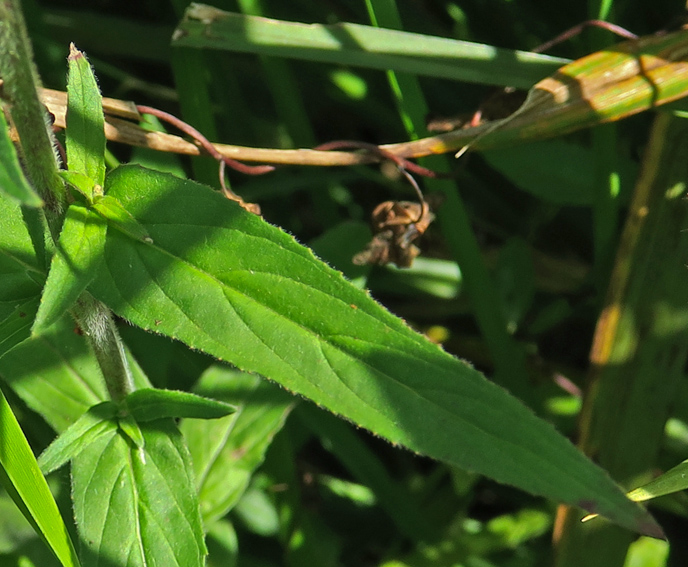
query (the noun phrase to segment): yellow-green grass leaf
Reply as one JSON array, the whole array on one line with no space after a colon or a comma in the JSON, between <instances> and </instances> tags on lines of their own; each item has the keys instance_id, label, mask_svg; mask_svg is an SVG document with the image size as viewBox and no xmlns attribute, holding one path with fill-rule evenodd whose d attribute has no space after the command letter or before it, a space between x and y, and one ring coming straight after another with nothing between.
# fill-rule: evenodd
<instances>
[{"instance_id":1,"label":"yellow-green grass leaf","mask_svg":"<svg viewBox=\"0 0 688 567\"><path fill-rule=\"evenodd\" d=\"M0 390L0 479L3 485L34 529L50 548L64 567L76 567L80 564L65 525L51 493L25 437L4 395Z\"/></svg>"}]
</instances>

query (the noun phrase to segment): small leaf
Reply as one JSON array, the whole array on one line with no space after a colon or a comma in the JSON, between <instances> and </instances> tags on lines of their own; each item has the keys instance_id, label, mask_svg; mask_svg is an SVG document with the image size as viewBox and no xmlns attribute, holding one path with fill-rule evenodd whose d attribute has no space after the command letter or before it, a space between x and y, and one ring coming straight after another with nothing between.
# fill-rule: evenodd
<instances>
[{"instance_id":1,"label":"small leaf","mask_svg":"<svg viewBox=\"0 0 688 567\"><path fill-rule=\"evenodd\" d=\"M92 202L97 193L94 181L90 178L82 173L74 171L65 171L63 170L58 173L64 180L78 190L83 196L87 198L89 202Z\"/></svg>"},{"instance_id":2,"label":"small leaf","mask_svg":"<svg viewBox=\"0 0 688 567\"><path fill-rule=\"evenodd\" d=\"M266 452L275 434L281 429L295 402L295 398L275 385L267 382L259 377L221 366L211 366L202 376L195 390L200 393L214 397L236 406L236 413L217 420L184 420L180 427L190 449L203 519L208 523L225 515L238 501L246 489L253 473L263 461Z\"/></svg>"},{"instance_id":3,"label":"small leaf","mask_svg":"<svg viewBox=\"0 0 688 567\"><path fill-rule=\"evenodd\" d=\"M118 409L114 402L103 402L92 407L64 432L55 439L41 455L37 461L43 474L47 475L61 467L76 456L99 437L111 431L114 425L111 421L116 414Z\"/></svg>"},{"instance_id":4,"label":"small leaf","mask_svg":"<svg viewBox=\"0 0 688 567\"><path fill-rule=\"evenodd\" d=\"M2 109L0 106L0 193L4 194L17 202L30 207L41 207L44 203L31 186L24 175L19 162L16 150L9 136L9 129Z\"/></svg>"},{"instance_id":5,"label":"small leaf","mask_svg":"<svg viewBox=\"0 0 688 567\"><path fill-rule=\"evenodd\" d=\"M103 186L105 177L105 144L104 121L101 96L90 65L83 53L70 44L68 83L67 88L68 100L66 136L66 147L69 171L81 173L98 185Z\"/></svg>"},{"instance_id":6,"label":"small leaf","mask_svg":"<svg viewBox=\"0 0 688 567\"><path fill-rule=\"evenodd\" d=\"M41 299L41 303L32 330L34 336L41 334L61 317L71 307L94 277L97 265L102 259L106 230L106 224L102 218L81 205L73 204L68 209L56 251L53 257L48 277Z\"/></svg>"},{"instance_id":7,"label":"small leaf","mask_svg":"<svg viewBox=\"0 0 688 567\"><path fill-rule=\"evenodd\" d=\"M56 504L28 443L5 397L0 391L0 457L0 481L34 529L48 545L64 567L78 567L79 562L65 525Z\"/></svg>"},{"instance_id":8,"label":"small leaf","mask_svg":"<svg viewBox=\"0 0 688 567\"><path fill-rule=\"evenodd\" d=\"M169 567L202 567L206 553L197 499L190 472L192 464L181 436L171 420L160 420L140 425L145 447L138 448L117 428L102 436L80 453L72 462L74 511L81 542L81 555L95 564L102 564L102 558L107 558L109 565L125 565L129 567L144 567L154 565Z\"/></svg>"},{"instance_id":9,"label":"small leaf","mask_svg":"<svg viewBox=\"0 0 688 567\"><path fill-rule=\"evenodd\" d=\"M138 423L165 418L182 418L215 419L234 413L235 408L229 404L187 392L158 389L139 389L128 395L125 400L126 407Z\"/></svg>"},{"instance_id":10,"label":"small leaf","mask_svg":"<svg viewBox=\"0 0 688 567\"><path fill-rule=\"evenodd\" d=\"M95 199L93 207L103 218L107 219L108 223L130 237L146 243L151 243L153 242L145 228L124 208L118 200L108 195Z\"/></svg>"},{"instance_id":11,"label":"small leaf","mask_svg":"<svg viewBox=\"0 0 688 567\"><path fill-rule=\"evenodd\" d=\"M118 419L118 424L123 433L133 442L136 447L140 449L145 446L145 442L143 438L143 435L135 419L130 415L126 415Z\"/></svg>"}]
</instances>

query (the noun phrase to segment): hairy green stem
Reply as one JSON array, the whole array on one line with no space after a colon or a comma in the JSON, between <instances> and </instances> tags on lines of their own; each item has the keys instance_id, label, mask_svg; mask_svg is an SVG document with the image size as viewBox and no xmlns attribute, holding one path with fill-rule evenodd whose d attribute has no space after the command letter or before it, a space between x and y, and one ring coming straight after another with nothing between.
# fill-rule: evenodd
<instances>
[{"instance_id":1,"label":"hairy green stem","mask_svg":"<svg viewBox=\"0 0 688 567\"><path fill-rule=\"evenodd\" d=\"M101 368L110 397L116 401L122 400L125 396L134 390L133 379L121 339L115 325L112 314L108 308L85 291L81 296L71 311L79 326L89 342Z\"/></svg>"},{"instance_id":2,"label":"hairy green stem","mask_svg":"<svg viewBox=\"0 0 688 567\"><path fill-rule=\"evenodd\" d=\"M0 77L2 81L1 97L9 110L12 120L21 140L21 150L25 167L30 180L45 203L45 213L53 238L57 238L61 227L66 201L66 189L62 180L58 174L58 161L54 149L55 143L46 110L38 98L37 89L41 84L33 60L33 53L18 0L0 0Z\"/></svg>"},{"instance_id":3,"label":"hairy green stem","mask_svg":"<svg viewBox=\"0 0 688 567\"><path fill-rule=\"evenodd\" d=\"M45 203L44 213L53 241L58 241L67 205L67 191L58 171L58 159L54 150L54 140L45 109L39 100L37 92L40 82L33 60L33 54L18 0L0 0L0 79L2 79L0 97L8 110L19 135L24 164L30 180ZM83 293L71 311L91 346L102 371L110 395L115 401L120 399L133 390L133 382L122 342L117 332L111 312L88 293Z\"/></svg>"}]
</instances>

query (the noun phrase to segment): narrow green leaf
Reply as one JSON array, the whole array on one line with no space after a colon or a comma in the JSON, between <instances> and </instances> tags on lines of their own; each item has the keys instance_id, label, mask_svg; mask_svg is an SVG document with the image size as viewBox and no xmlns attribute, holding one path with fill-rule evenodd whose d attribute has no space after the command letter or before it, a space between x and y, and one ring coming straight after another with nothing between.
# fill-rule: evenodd
<instances>
[{"instance_id":1,"label":"narrow green leaf","mask_svg":"<svg viewBox=\"0 0 688 567\"><path fill-rule=\"evenodd\" d=\"M238 501L248 486L253 472L263 461L266 452L274 436L282 427L295 402L294 398L283 390L259 377L221 366L213 366L204 373L195 389L199 393L214 397L236 406L236 413L214 421L184 420L180 427L190 449L203 519L207 524L224 516Z\"/></svg>"},{"instance_id":2,"label":"narrow green leaf","mask_svg":"<svg viewBox=\"0 0 688 567\"><path fill-rule=\"evenodd\" d=\"M211 399L187 392L156 389L141 389L133 392L125 399L126 407L137 422L151 421L163 418L182 418L215 419L234 413L235 408L228 404L221 401Z\"/></svg>"},{"instance_id":3,"label":"narrow green leaf","mask_svg":"<svg viewBox=\"0 0 688 567\"><path fill-rule=\"evenodd\" d=\"M111 196L107 195L96 199L93 205L94 209L113 226L130 237L150 244L152 241L147 231L141 225L122 205L119 201Z\"/></svg>"},{"instance_id":4,"label":"narrow green leaf","mask_svg":"<svg viewBox=\"0 0 688 567\"><path fill-rule=\"evenodd\" d=\"M647 512L628 500L616 484L547 423L463 361L455 359L411 329L285 234L208 188L161 173L125 165L108 176L107 190L147 229L155 244L144 244L108 228L104 262L90 288L93 294L123 317L144 328L171 336L239 367L267 377L395 443L446 462L547 497L595 511L630 529L657 534L658 526Z\"/></svg>"},{"instance_id":5,"label":"narrow green leaf","mask_svg":"<svg viewBox=\"0 0 688 567\"><path fill-rule=\"evenodd\" d=\"M629 492L628 496L630 499L638 502L645 501L665 495L688 489L688 460L674 467L665 473L654 479L650 482Z\"/></svg>"},{"instance_id":6,"label":"narrow green leaf","mask_svg":"<svg viewBox=\"0 0 688 567\"><path fill-rule=\"evenodd\" d=\"M43 474L47 475L56 470L77 456L85 448L92 443L101 435L105 434L111 427L106 422L110 420L116 415L118 408L114 402L103 402L92 407L73 424L53 441L38 459L38 464Z\"/></svg>"},{"instance_id":7,"label":"narrow green leaf","mask_svg":"<svg viewBox=\"0 0 688 567\"><path fill-rule=\"evenodd\" d=\"M192 467L187 450L179 432L171 420L159 420L140 425L145 446L137 449L112 422L112 429L80 453L72 462L74 511L81 538L81 553L86 564L100 565L105 557L112 566L143 567L158 565L169 567L202 567L206 552L196 496L190 472Z\"/></svg>"},{"instance_id":8,"label":"narrow green leaf","mask_svg":"<svg viewBox=\"0 0 688 567\"><path fill-rule=\"evenodd\" d=\"M41 207L44 203L31 186L24 175L19 162L16 150L12 141L9 136L9 130L1 105L0 108L0 192L9 197L17 202L30 207Z\"/></svg>"},{"instance_id":9,"label":"narrow green leaf","mask_svg":"<svg viewBox=\"0 0 688 567\"><path fill-rule=\"evenodd\" d=\"M5 397L0 390L0 480L26 518L60 561L64 567L75 567L80 564L60 513L28 443Z\"/></svg>"},{"instance_id":10,"label":"narrow green leaf","mask_svg":"<svg viewBox=\"0 0 688 567\"><path fill-rule=\"evenodd\" d=\"M41 299L41 303L31 332L35 336L43 333L70 309L95 275L97 265L102 259L106 230L106 223L101 217L82 205L72 204L68 209L55 254L52 259L49 273Z\"/></svg>"},{"instance_id":11,"label":"narrow green leaf","mask_svg":"<svg viewBox=\"0 0 688 567\"><path fill-rule=\"evenodd\" d=\"M451 39L348 23L326 25L297 23L225 12L214 7L200 4L191 4L173 36L173 45L178 46L246 52L386 70L391 70L470 82L528 88L569 60L538 54L496 48L491 46Z\"/></svg>"},{"instance_id":12,"label":"narrow green leaf","mask_svg":"<svg viewBox=\"0 0 688 567\"><path fill-rule=\"evenodd\" d=\"M98 185L103 186L105 175L105 144L104 121L101 96L91 68L84 54L71 44L68 60L69 68L67 89L68 99L66 138L66 149L69 170L85 175Z\"/></svg>"}]
</instances>

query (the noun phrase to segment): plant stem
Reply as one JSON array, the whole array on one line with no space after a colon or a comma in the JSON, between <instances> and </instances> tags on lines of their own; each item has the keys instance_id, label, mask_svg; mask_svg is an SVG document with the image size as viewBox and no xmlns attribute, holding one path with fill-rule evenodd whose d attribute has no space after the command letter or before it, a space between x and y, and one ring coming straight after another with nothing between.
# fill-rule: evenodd
<instances>
[{"instance_id":1,"label":"plant stem","mask_svg":"<svg viewBox=\"0 0 688 567\"><path fill-rule=\"evenodd\" d=\"M112 314L108 308L85 291L80 297L72 310L72 314L89 342L101 368L110 397L115 401L119 401L134 390L133 379L125 353L123 344L115 325Z\"/></svg>"},{"instance_id":2,"label":"plant stem","mask_svg":"<svg viewBox=\"0 0 688 567\"><path fill-rule=\"evenodd\" d=\"M67 191L58 171L58 159L54 150L54 140L45 109L38 98L39 78L33 60L33 54L18 0L0 0L0 73L2 88L1 97L7 104L15 127L19 135L24 164L31 182L45 202L44 214L53 240L58 242L67 204ZM91 345L104 377L111 399L118 400L133 390L133 382L121 339L117 332L112 315L107 307L85 292L77 301L71 312Z\"/></svg>"},{"instance_id":3,"label":"plant stem","mask_svg":"<svg viewBox=\"0 0 688 567\"><path fill-rule=\"evenodd\" d=\"M54 150L54 139L45 108L39 100L37 90L40 86L40 80L33 61L33 54L18 0L0 0L0 76L3 80L1 97L8 105L12 119L21 141L21 149L29 179L45 203L45 213L53 238L57 239L61 227L66 201L66 190L63 182L58 174L58 160Z\"/></svg>"}]
</instances>

